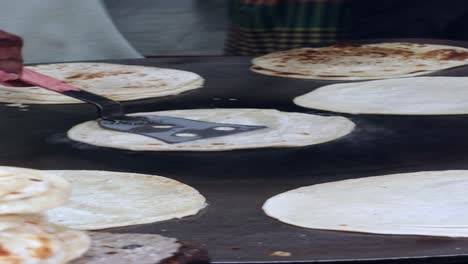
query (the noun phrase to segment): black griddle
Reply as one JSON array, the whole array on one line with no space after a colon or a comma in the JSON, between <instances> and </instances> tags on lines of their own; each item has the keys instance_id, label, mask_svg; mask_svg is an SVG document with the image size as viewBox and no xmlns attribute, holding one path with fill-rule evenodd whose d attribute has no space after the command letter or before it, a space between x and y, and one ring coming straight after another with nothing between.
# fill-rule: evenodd
<instances>
[{"instance_id":1,"label":"black griddle","mask_svg":"<svg viewBox=\"0 0 468 264\"><path fill-rule=\"evenodd\" d=\"M209 206L196 216L152 224L109 229L106 231L121 232L155 233L197 243L207 248L213 261L218 263L301 262L353 262L357 261L391 263L462 263L468 261L468 239L413 236L397 236L310 230L287 225L272 219L263 214L261 207L265 200L274 195L300 186L368 176L426 170L468 169L468 115L436 116L398 116L341 114L356 122L357 128L351 134L335 141L307 147L245 150L219 152L137 152L97 147L68 140L64 133L74 125L96 118L95 109L88 105L32 105L22 112L17 108L0 105L0 124L4 129L0 130L0 164L41 169L88 169L148 173L169 177L193 186L206 196ZM250 57L182 57L176 58L106 61L116 63L164 67L193 71L206 78L205 88L170 97L142 100L125 103L125 108L129 112L200 108L273 108L286 111L326 115L334 115L333 113L302 108L291 103L293 98L320 87L338 81L321 81L281 78L257 74L249 71ZM459 67L431 75L468 76L468 67ZM420 40L425 43L440 43L468 47L468 43ZM276 257L269 255L276 251L291 252L291 257Z\"/></svg>"}]
</instances>

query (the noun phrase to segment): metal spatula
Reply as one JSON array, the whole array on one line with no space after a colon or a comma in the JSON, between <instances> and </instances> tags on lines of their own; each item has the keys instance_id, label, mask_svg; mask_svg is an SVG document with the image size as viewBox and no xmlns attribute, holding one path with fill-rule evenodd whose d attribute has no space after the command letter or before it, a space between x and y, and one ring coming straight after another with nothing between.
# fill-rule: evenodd
<instances>
[{"instance_id":1,"label":"metal spatula","mask_svg":"<svg viewBox=\"0 0 468 264\"><path fill-rule=\"evenodd\" d=\"M170 144L185 142L196 140L230 135L245 132L266 128L265 126L257 126L233 124L209 122L174 117L153 115L127 116L124 113L121 104L118 102L102 96L85 91L64 82L28 69L24 68L19 80L28 84L40 87L69 96L85 102L93 104L97 107L100 118L99 125L104 128L114 130L142 135L160 140Z\"/></svg>"}]
</instances>

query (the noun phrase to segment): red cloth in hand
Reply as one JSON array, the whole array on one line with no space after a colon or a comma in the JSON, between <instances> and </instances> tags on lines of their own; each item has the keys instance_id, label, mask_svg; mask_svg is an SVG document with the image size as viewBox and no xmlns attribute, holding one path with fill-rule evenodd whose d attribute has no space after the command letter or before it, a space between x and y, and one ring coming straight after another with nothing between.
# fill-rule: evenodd
<instances>
[{"instance_id":1,"label":"red cloth in hand","mask_svg":"<svg viewBox=\"0 0 468 264\"><path fill-rule=\"evenodd\" d=\"M19 74L20 74L23 66L22 54L21 49L22 51L23 42L21 38L15 35L0 30L0 82L3 82L17 79Z\"/></svg>"}]
</instances>

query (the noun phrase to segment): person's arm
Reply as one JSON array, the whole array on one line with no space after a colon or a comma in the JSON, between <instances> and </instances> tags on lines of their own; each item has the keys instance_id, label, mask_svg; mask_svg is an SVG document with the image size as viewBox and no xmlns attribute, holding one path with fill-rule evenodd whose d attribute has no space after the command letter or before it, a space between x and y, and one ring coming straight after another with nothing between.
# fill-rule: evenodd
<instances>
[{"instance_id":1,"label":"person's arm","mask_svg":"<svg viewBox=\"0 0 468 264\"><path fill-rule=\"evenodd\" d=\"M23 65L22 54L22 50L23 42L21 38L17 36L4 31L0 31L0 82L4 82L18 79L19 73L20 75Z\"/></svg>"}]
</instances>

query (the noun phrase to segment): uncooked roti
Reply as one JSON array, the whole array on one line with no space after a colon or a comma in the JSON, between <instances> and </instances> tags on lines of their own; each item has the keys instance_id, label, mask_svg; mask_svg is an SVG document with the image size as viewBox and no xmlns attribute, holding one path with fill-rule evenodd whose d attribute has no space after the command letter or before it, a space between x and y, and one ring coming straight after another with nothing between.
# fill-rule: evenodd
<instances>
[{"instance_id":1,"label":"uncooked roti","mask_svg":"<svg viewBox=\"0 0 468 264\"><path fill-rule=\"evenodd\" d=\"M396 42L392 43L365 44L359 45L337 45L319 48L301 48L277 52L258 57L253 60L253 71L269 75L299 78L333 80L359 80L404 77L421 75L441 70L468 64L468 49L452 46Z\"/></svg>"},{"instance_id":2,"label":"uncooked roti","mask_svg":"<svg viewBox=\"0 0 468 264\"><path fill-rule=\"evenodd\" d=\"M347 180L314 185L293 190L277 195L267 200L263 207L266 214L285 223L306 228L382 234L462 237L468 237L468 197L466 193L468 186L468 170L453 170L451 171L433 171L396 174Z\"/></svg>"},{"instance_id":3,"label":"uncooked roti","mask_svg":"<svg viewBox=\"0 0 468 264\"><path fill-rule=\"evenodd\" d=\"M119 101L124 101L172 95L176 95L186 91L196 89L201 87L203 83L203 78L195 73L179 70L140 66L102 63L63 63L61 64L51 64L35 66L28 66L29 69L63 80L84 90L104 96ZM57 104L82 103L82 101L54 92L38 87L9 87L0 85L0 102L11 103L36 104Z\"/></svg>"},{"instance_id":4,"label":"uncooked roti","mask_svg":"<svg viewBox=\"0 0 468 264\"><path fill-rule=\"evenodd\" d=\"M175 239L153 234L118 234L98 232L89 232L92 242L90 250L81 258L70 264L126 264L130 263L149 264L159 263L160 261L173 256L181 246Z\"/></svg>"},{"instance_id":5,"label":"uncooked roti","mask_svg":"<svg viewBox=\"0 0 468 264\"><path fill-rule=\"evenodd\" d=\"M44 171L22 168L0 166L0 214L24 214L39 213L45 210L59 206L67 202L70 191L70 186L68 182L52 173Z\"/></svg>"},{"instance_id":6,"label":"uncooked roti","mask_svg":"<svg viewBox=\"0 0 468 264\"><path fill-rule=\"evenodd\" d=\"M468 90L466 84L468 81L468 77L417 77L409 78L371 81L355 83L348 83L328 85L317 89L309 93L298 97L294 99L295 103L303 107L338 112L346 113L416 115L433 115L464 114L468 114Z\"/></svg>"},{"instance_id":7,"label":"uncooked roti","mask_svg":"<svg viewBox=\"0 0 468 264\"><path fill-rule=\"evenodd\" d=\"M180 182L159 176L130 173L102 171L91 171L69 170L65 171L47 171L64 178L72 184L72 193L69 204L46 212L50 222L75 229L92 230L149 223L184 217L196 214L206 206L205 199L197 190Z\"/></svg>"},{"instance_id":8,"label":"uncooked roti","mask_svg":"<svg viewBox=\"0 0 468 264\"><path fill-rule=\"evenodd\" d=\"M150 137L104 129L100 127L96 121L90 121L77 125L68 131L68 138L93 145L139 151L217 151L269 147L296 147L316 144L334 140L350 133L355 127L354 123L343 117L336 116L332 117L297 113L283 112L267 109L195 109L191 110L179 110L144 113L138 115L153 115L171 116L212 122L267 126L269 128L220 137L173 144L169 144Z\"/></svg>"}]
</instances>

